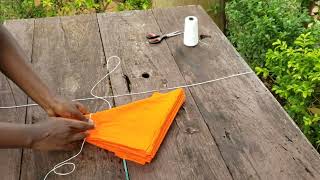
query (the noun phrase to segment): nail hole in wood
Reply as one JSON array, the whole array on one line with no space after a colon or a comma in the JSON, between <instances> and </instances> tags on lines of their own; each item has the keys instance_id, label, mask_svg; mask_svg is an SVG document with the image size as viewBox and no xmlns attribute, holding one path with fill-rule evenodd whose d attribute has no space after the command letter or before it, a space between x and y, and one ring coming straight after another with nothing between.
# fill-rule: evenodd
<instances>
[{"instance_id":1,"label":"nail hole in wood","mask_svg":"<svg viewBox=\"0 0 320 180\"><path fill-rule=\"evenodd\" d=\"M212 36L208 35L201 34L200 36L200 40L207 38L212 38L210 37Z\"/></svg>"},{"instance_id":2,"label":"nail hole in wood","mask_svg":"<svg viewBox=\"0 0 320 180\"><path fill-rule=\"evenodd\" d=\"M149 78L151 76L147 73L143 73L142 76L144 78Z\"/></svg>"}]
</instances>

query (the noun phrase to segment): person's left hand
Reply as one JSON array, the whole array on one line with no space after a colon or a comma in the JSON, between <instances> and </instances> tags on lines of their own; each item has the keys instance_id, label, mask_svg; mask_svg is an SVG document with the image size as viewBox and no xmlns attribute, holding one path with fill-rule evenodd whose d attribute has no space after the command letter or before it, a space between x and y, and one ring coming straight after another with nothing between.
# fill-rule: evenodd
<instances>
[{"instance_id":1,"label":"person's left hand","mask_svg":"<svg viewBox=\"0 0 320 180\"><path fill-rule=\"evenodd\" d=\"M85 106L78 102L68 101L65 100L61 98L55 98L53 105L51 108L52 109L47 110L48 115L52 117L60 117L74 119L78 120L85 121L87 122L88 120L84 115L89 113L89 112Z\"/></svg>"}]
</instances>

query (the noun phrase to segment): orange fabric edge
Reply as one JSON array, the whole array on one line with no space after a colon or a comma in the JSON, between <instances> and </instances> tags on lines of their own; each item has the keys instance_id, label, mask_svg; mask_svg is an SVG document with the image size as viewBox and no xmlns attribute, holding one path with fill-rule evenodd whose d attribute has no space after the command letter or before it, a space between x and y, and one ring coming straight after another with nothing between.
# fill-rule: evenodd
<instances>
[{"instance_id":1,"label":"orange fabric edge","mask_svg":"<svg viewBox=\"0 0 320 180\"><path fill-rule=\"evenodd\" d=\"M133 161L142 165L144 165L147 161L149 164L154 157L166 135L174 119L180 108L184 102L186 97L184 92L181 88L181 93L179 94L176 102L172 110L168 115L167 119L161 128L159 135L155 141L154 143L154 147L150 154L145 152L145 151L128 147L118 144L107 142L102 143L102 142L97 139L96 141L97 141L99 145L93 143L95 142L94 138L87 142L104 149L114 152L115 155L123 159ZM137 102L141 101L140 99L139 101L135 101Z\"/></svg>"}]
</instances>

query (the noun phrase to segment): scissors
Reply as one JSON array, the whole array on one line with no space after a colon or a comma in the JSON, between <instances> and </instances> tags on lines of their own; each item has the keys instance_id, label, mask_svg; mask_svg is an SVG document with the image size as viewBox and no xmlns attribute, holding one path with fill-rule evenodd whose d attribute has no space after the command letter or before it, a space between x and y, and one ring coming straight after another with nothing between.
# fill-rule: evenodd
<instances>
[{"instance_id":1,"label":"scissors","mask_svg":"<svg viewBox=\"0 0 320 180\"><path fill-rule=\"evenodd\" d=\"M174 32L173 32L162 35L157 34L153 33L148 33L146 36L147 39L150 39L147 41L151 44L155 44L159 43L163 40L167 38L176 36L184 33L181 31L176 31Z\"/></svg>"}]
</instances>

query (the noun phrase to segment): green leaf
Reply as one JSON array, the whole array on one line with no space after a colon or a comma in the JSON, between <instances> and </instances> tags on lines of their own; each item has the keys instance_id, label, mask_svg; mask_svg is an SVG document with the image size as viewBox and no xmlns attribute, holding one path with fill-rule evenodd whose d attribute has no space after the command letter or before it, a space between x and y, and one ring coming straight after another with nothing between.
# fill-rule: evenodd
<instances>
[{"instance_id":1,"label":"green leaf","mask_svg":"<svg viewBox=\"0 0 320 180\"><path fill-rule=\"evenodd\" d=\"M312 107L314 108L308 108L308 109L311 113L320 115L320 108L316 108Z\"/></svg>"}]
</instances>

